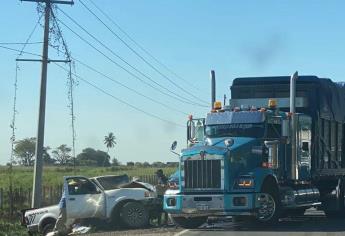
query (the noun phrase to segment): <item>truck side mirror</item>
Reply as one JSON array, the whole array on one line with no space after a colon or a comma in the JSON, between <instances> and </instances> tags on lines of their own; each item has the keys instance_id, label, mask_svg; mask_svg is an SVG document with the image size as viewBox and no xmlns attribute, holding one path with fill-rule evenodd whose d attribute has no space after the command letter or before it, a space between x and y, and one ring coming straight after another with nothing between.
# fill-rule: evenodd
<instances>
[{"instance_id":1,"label":"truck side mirror","mask_svg":"<svg viewBox=\"0 0 345 236\"><path fill-rule=\"evenodd\" d=\"M176 149L177 145L177 141L174 141L171 146L170 150L173 151Z\"/></svg>"},{"instance_id":2,"label":"truck side mirror","mask_svg":"<svg viewBox=\"0 0 345 236\"><path fill-rule=\"evenodd\" d=\"M190 120L189 122L188 120L187 127L187 140L193 140L195 136L195 125L193 121L194 120Z\"/></svg>"}]
</instances>

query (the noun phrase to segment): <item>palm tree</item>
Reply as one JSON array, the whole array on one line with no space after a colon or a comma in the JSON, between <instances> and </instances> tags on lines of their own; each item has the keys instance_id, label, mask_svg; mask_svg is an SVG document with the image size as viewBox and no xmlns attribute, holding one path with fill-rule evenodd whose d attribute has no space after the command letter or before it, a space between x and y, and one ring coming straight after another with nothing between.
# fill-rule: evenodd
<instances>
[{"instance_id":1,"label":"palm tree","mask_svg":"<svg viewBox=\"0 0 345 236\"><path fill-rule=\"evenodd\" d=\"M106 145L107 149L107 154L109 153L109 149L114 147L117 143L116 142L116 138L114 134L112 133L114 132L110 132L107 136L104 137L104 144ZM105 160L104 158L103 165L104 167Z\"/></svg>"}]
</instances>

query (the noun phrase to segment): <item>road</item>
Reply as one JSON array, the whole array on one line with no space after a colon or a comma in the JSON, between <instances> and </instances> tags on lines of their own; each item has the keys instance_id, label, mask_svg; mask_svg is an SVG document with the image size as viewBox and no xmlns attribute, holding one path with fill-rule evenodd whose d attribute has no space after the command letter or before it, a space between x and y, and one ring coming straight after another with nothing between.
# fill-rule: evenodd
<instances>
[{"instance_id":1,"label":"road","mask_svg":"<svg viewBox=\"0 0 345 236\"><path fill-rule=\"evenodd\" d=\"M302 217L289 218L281 220L277 225L267 227L249 226L241 224L237 224L230 222L217 223L210 225L204 225L198 229L192 230L184 230L180 228L173 227L144 229L138 230L128 230L88 234L94 236L107 236L130 235L142 235L177 236L341 236L345 236L345 219L343 220L327 219L322 211L317 211L312 209L307 211L305 215Z\"/></svg>"},{"instance_id":2,"label":"road","mask_svg":"<svg viewBox=\"0 0 345 236\"><path fill-rule=\"evenodd\" d=\"M206 225L196 230L184 230L174 235L177 236L240 236L341 236L345 236L345 220L330 220L326 218L322 211L310 210L306 212L305 216L281 220L277 225L267 227L249 226L239 225L231 222L219 223L212 225Z\"/></svg>"}]
</instances>

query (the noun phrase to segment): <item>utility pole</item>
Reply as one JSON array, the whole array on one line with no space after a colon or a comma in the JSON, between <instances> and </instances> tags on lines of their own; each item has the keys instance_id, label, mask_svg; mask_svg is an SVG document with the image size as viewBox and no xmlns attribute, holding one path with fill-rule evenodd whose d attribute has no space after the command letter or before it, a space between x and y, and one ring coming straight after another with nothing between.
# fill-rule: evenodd
<instances>
[{"instance_id":1,"label":"utility pole","mask_svg":"<svg viewBox=\"0 0 345 236\"><path fill-rule=\"evenodd\" d=\"M48 58L49 36L49 22L50 18L51 4L67 4L74 5L73 1L43 0L20 0L22 1L35 2L39 3L40 2L45 3L45 13L44 34L42 60L41 78L40 95L39 110L38 127L35 153L36 153L34 173L33 187L32 204L31 203L32 208L38 208L41 206L42 194L42 178L43 166L44 138L45 116L46 98L47 76L47 66L50 61ZM25 61L30 61L26 59Z\"/></svg>"}]
</instances>

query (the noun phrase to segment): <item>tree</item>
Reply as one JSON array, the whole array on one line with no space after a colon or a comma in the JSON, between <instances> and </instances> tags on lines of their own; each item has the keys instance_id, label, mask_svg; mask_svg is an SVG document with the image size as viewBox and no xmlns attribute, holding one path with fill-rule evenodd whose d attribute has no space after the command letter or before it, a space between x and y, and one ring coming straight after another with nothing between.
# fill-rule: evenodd
<instances>
[{"instance_id":1,"label":"tree","mask_svg":"<svg viewBox=\"0 0 345 236\"><path fill-rule=\"evenodd\" d=\"M82 150L82 153L78 154L76 158L76 162L80 165L97 166L110 166L110 156L106 152L98 150L96 151L95 149L91 148L86 148Z\"/></svg>"},{"instance_id":2,"label":"tree","mask_svg":"<svg viewBox=\"0 0 345 236\"><path fill-rule=\"evenodd\" d=\"M36 138L32 137L31 138L27 138L20 140L16 141L15 144L14 151L14 155L18 161L19 164L26 166L31 166L34 164L35 148L36 142Z\"/></svg>"},{"instance_id":3,"label":"tree","mask_svg":"<svg viewBox=\"0 0 345 236\"><path fill-rule=\"evenodd\" d=\"M116 144L116 139L115 135L111 132L106 136L104 138L104 144L106 145L107 149L107 154L109 154L109 149L114 147L117 143ZM104 161L105 163L105 160Z\"/></svg>"},{"instance_id":4,"label":"tree","mask_svg":"<svg viewBox=\"0 0 345 236\"><path fill-rule=\"evenodd\" d=\"M61 165L65 165L71 162L72 156L70 154L71 150L72 149L65 144L62 144L54 150L53 149L52 153L56 162Z\"/></svg>"},{"instance_id":5,"label":"tree","mask_svg":"<svg viewBox=\"0 0 345 236\"><path fill-rule=\"evenodd\" d=\"M52 165L55 164L55 159L52 158L48 152L51 148L48 146L46 147L44 147L43 154L43 160L44 164L48 165Z\"/></svg>"},{"instance_id":6,"label":"tree","mask_svg":"<svg viewBox=\"0 0 345 236\"><path fill-rule=\"evenodd\" d=\"M118 159L114 157L112 160L112 166L120 166L120 162L117 160Z\"/></svg>"},{"instance_id":7,"label":"tree","mask_svg":"<svg viewBox=\"0 0 345 236\"><path fill-rule=\"evenodd\" d=\"M143 167L150 167L150 166L149 162L144 162L143 165Z\"/></svg>"}]
</instances>

